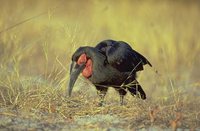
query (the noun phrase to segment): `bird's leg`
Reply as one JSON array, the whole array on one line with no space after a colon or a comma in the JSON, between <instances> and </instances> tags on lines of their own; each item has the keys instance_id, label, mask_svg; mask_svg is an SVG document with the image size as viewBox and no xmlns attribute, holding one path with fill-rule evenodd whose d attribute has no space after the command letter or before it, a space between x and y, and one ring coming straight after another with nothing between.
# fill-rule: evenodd
<instances>
[{"instance_id":1,"label":"bird's leg","mask_svg":"<svg viewBox=\"0 0 200 131\"><path fill-rule=\"evenodd\" d=\"M106 94L102 93L98 93L99 95L99 101L98 105L101 106L105 105L104 104L104 99Z\"/></svg>"},{"instance_id":2,"label":"bird's leg","mask_svg":"<svg viewBox=\"0 0 200 131\"><path fill-rule=\"evenodd\" d=\"M115 89L119 92L120 98L120 105L124 105L124 96L125 96L127 92L122 88L118 89Z\"/></svg>"},{"instance_id":3,"label":"bird's leg","mask_svg":"<svg viewBox=\"0 0 200 131\"><path fill-rule=\"evenodd\" d=\"M97 93L99 96L99 102L98 106L103 106L104 104L104 99L107 92L107 89L109 88L105 87L96 86L97 92Z\"/></svg>"},{"instance_id":4,"label":"bird's leg","mask_svg":"<svg viewBox=\"0 0 200 131\"><path fill-rule=\"evenodd\" d=\"M120 95L120 105L124 105L124 95Z\"/></svg>"},{"instance_id":5,"label":"bird's leg","mask_svg":"<svg viewBox=\"0 0 200 131\"><path fill-rule=\"evenodd\" d=\"M146 99L146 95L144 91L140 85L137 80L134 80L131 84L130 88L129 86L128 89L134 97L135 96L136 96L142 99Z\"/></svg>"}]
</instances>

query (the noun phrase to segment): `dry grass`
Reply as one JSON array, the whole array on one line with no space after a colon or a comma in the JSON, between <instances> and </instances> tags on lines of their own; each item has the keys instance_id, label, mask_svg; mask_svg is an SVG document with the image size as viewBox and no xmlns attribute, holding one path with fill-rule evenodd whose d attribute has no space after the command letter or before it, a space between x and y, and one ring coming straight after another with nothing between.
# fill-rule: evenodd
<instances>
[{"instance_id":1,"label":"dry grass","mask_svg":"<svg viewBox=\"0 0 200 131\"><path fill-rule=\"evenodd\" d=\"M200 85L198 69L200 65L199 57L200 47L200 26L199 21L200 9L198 1L123 1L74 1L29 1L21 0L17 2L2 0L0 7L0 110L0 116L18 117L46 121L50 123L60 120L67 124L76 123L76 119L88 116L105 115L116 116L121 120L120 124L112 126L119 128L134 129L145 128L151 126L157 126L163 128L171 127L174 131L178 128L186 128L195 129L200 127L200 114L199 110L200 100L198 89ZM69 99L64 96L68 79L68 69L72 53L80 46L88 45L93 46L100 41L105 39L110 39L123 40L129 42L135 50L137 50L146 56L151 61L155 69L145 68L145 72L139 73L138 79L146 92L148 99L143 101L134 98L128 94L126 98L127 105L123 106L118 105L119 98L117 94L111 89L106 97L107 103L105 107L100 107L96 106L98 99L94 87L87 81L81 77L76 84L74 90L73 97ZM86 123L80 126L83 129L100 129L105 127L98 123ZM158 75L153 71L158 70Z\"/></svg>"}]
</instances>

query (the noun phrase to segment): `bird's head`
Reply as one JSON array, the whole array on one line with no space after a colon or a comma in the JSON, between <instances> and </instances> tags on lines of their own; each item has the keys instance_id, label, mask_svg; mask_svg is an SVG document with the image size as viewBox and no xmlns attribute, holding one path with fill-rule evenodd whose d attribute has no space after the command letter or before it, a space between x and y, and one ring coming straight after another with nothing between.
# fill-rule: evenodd
<instances>
[{"instance_id":1,"label":"bird's head","mask_svg":"<svg viewBox=\"0 0 200 131\"><path fill-rule=\"evenodd\" d=\"M68 96L71 96L71 93L74 85L80 73L82 73L82 75L86 78L88 78L92 76L92 70L93 62L91 58L88 54L88 51L86 47L82 47L80 48L73 54L72 58L72 62L70 66L70 79L68 87Z\"/></svg>"}]
</instances>

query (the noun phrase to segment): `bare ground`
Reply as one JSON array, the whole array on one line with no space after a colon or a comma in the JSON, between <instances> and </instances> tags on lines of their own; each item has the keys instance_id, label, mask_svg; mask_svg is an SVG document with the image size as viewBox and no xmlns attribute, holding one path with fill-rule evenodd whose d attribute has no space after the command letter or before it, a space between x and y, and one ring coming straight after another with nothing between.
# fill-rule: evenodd
<instances>
[{"instance_id":1,"label":"bare ground","mask_svg":"<svg viewBox=\"0 0 200 131\"><path fill-rule=\"evenodd\" d=\"M76 96L72 99L64 99L61 101L56 103L48 109L49 108L30 108L24 109L17 106L4 107L0 109L0 129L3 130L63 130L100 130L113 131L136 130L183 130L200 130L200 113L198 109L199 101L192 101L195 103L179 103L178 105L166 102L162 104L158 102L153 104L150 100L142 101L138 99L126 99L126 105L120 107L117 100L111 100L106 103L104 107L100 107L96 106L98 99L90 96L90 97L83 96L78 98ZM75 96L81 94L75 93ZM132 96L127 96L129 98Z\"/></svg>"}]
</instances>

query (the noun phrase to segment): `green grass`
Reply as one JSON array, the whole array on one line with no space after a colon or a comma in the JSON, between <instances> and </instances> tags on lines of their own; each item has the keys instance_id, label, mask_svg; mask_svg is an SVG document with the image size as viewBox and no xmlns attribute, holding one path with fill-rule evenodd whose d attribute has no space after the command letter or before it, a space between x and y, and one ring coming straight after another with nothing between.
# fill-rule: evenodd
<instances>
[{"instance_id":1,"label":"green grass","mask_svg":"<svg viewBox=\"0 0 200 131\"><path fill-rule=\"evenodd\" d=\"M200 99L198 91L200 83L198 69L200 65L199 57L200 47L200 32L199 15L200 9L198 1L179 1L175 2L171 1L89 1L42 1L29 1L21 0L16 2L2 0L0 7L0 114L1 116L18 117L49 121L60 119L74 122L81 117L90 116L102 115L112 123L112 118L107 117L110 115L122 119L121 127L128 129L137 129L154 125L164 128L172 126L175 130L176 126L183 128L200 128L200 115L199 109ZM126 97L126 106L119 106L119 97L116 92L110 89L106 97L106 106L101 108L97 106L98 100L95 89L88 81L81 77L78 80L74 88L72 98L65 98L65 94L69 76L69 66L72 53L80 46L88 45L95 46L100 40L109 39L122 40L130 43L133 48L148 58L152 64L153 68L146 66L144 71L138 74L138 81L140 82L147 94L147 101L142 101L133 97L129 94ZM96 129L101 128L97 121L95 124L90 122L78 125L85 129ZM158 69L158 75L154 72Z\"/></svg>"}]
</instances>

